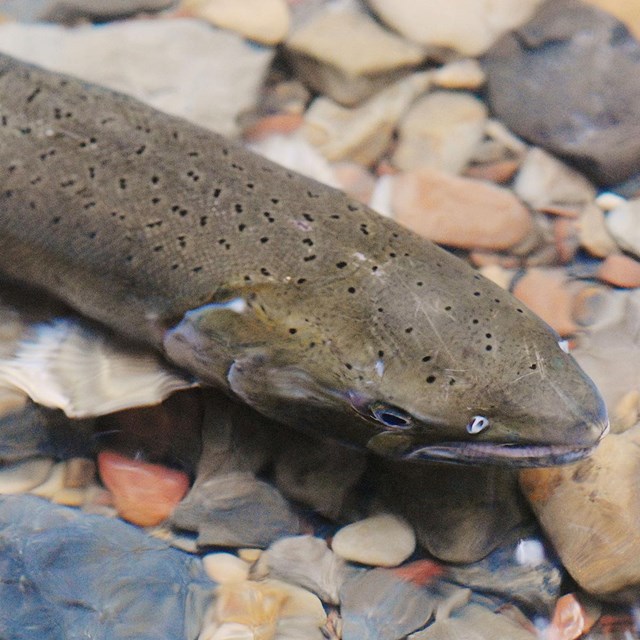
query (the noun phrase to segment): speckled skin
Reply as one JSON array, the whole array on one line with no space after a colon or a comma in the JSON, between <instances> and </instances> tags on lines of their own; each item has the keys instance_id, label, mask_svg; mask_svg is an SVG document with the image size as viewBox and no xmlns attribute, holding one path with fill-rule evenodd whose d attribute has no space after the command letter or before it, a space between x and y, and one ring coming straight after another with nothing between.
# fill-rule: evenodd
<instances>
[{"instance_id":1,"label":"speckled skin","mask_svg":"<svg viewBox=\"0 0 640 640\"><path fill-rule=\"evenodd\" d=\"M583 456L598 440L606 425L605 407L593 384L560 348L548 327L510 296L450 254L336 191L271 163L213 133L150 108L130 98L0 56L0 273L47 290L115 331L151 345L204 380L228 390L268 416L389 455L519 464L561 462ZM465 427L477 414L488 418L491 426L472 436Z\"/></svg>"}]
</instances>

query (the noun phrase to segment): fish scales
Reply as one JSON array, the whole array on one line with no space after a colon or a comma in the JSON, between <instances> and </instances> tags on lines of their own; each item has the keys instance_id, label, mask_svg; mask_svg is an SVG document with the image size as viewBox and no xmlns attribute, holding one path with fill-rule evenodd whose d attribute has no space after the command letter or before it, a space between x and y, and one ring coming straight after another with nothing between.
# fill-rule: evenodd
<instances>
[{"instance_id":1,"label":"fish scales","mask_svg":"<svg viewBox=\"0 0 640 640\"><path fill-rule=\"evenodd\" d=\"M510 296L447 252L339 192L279 166L214 133L151 108L132 98L0 55L0 272L5 276L45 290L114 331L154 347L204 381L222 387L270 417L391 456L521 464L559 462L587 455L608 424L602 400L592 383L561 349L549 328Z\"/></svg>"}]
</instances>

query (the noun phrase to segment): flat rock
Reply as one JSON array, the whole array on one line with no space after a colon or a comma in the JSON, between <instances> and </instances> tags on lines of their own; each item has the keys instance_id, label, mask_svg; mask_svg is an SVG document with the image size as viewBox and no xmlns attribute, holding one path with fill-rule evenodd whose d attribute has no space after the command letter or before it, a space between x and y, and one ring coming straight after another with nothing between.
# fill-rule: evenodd
<instances>
[{"instance_id":1,"label":"flat rock","mask_svg":"<svg viewBox=\"0 0 640 640\"><path fill-rule=\"evenodd\" d=\"M575 0L558 0L544 4L530 21L512 33L504 36L488 51L483 61L487 76L488 99L492 110L513 131L552 153L570 160L599 184L616 184L640 171L640 45L617 19L609 14Z\"/></svg>"},{"instance_id":2,"label":"flat rock","mask_svg":"<svg viewBox=\"0 0 640 640\"><path fill-rule=\"evenodd\" d=\"M487 110L484 104L470 93L449 91L436 91L426 95L415 102L400 123L398 145L393 156L393 164L404 171L424 166L432 167L451 173L459 173L469 161L476 146L483 136L487 115Z\"/></svg>"},{"instance_id":3,"label":"flat rock","mask_svg":"<svg viewBox=\"0 0 640 640\"><path fill-rule=\"evenodd\" d=\"M336 554L350 561L368 565L390 567L399 565L413 553L416 545L416 538L413 530L407 522L397 516L381 513L359 521L342 528L333 536L332 549Z\"/></svg>"},{"instance_id":4,"label":"flat rock","mask_svg":"<svg viewBox=\"0 0 640 640\"><path fill-rule=\"evenodd\" d=\"M173 638L195 640L207 605L211 601L214 584L206 577L198 559L172 548L120 520L85 514L77 510L53 505L34 496L7 496L0 499L0 547L2 551L0 570L0 636L20 640L84 637L108 640Z\"/></svg>"},{"instance_id":5,"label":"flat rock","mask_svg":"<svg viewBox=\"0 0 640 640\"><path fill-rule=\"evenodd\" d=\"M82 26L71 30L53 25L27 25L8 23L0 25L0 39L3 51L52 70L68 73L131 95L163 111L177 115L226 135L234 135L239 131L236 122L238 114L252 108L273 57L273 49L250 44L234 33L213 29L200 21L184 19L149 21L127 21L109 24L100 27ZM216 81L203 81L204 77Z\"/></svg>"},{"instance_id":6,"label":"flat rock","mask_svg":"<svg viewBox=\"0 0 640 640\"><path fill-rule=\"evenodd\" d=\"M599 279L615 287L628 288L635 288L640 287L640 261L626 255L620 254L613 254L606 257L598 269L596 275Z\"/></svg>"},{"instance_id":7,"label":"flat rock","mask_svg":"<svg viewBox=\"0 0 640 640\"><path fill-rule=\"evenodd\" d=\"M640 199L634 199L623 202L608 212L605 222L607 230L619 246L623 249L632 253L637 257L640 257Z\"/></svg>"},{"instance_id":8,"label":"flat rock","mask_svg":"<svg viewBox=\"0 0 640 640\"><path fill-rule=\"evenodd\" d=\"M202 560L205 572L214 581L220 584L225 584L246 581L249 575L249 564L234 554L219 552L221 553L210 553L203 556Z\"/></svg>"},{"instance_id":9,"label":"flat rock","mask_svg":"<svg viewBox=\"0 0 640 640\"><path fill-rule=\"evenodd\" d=\"M478 248L496 250L508 249L522 241L532 230L532 222L528 211L511 192L506 189L476 180L455 176L430 168L421 168L400 175L394 178L392 198L393 217L400 223L421 235L438 243L463 248Z\"/></svg>"},{"instance_id":10,"label":"flat rock","mask_svg":"<svg viewBox=\"0 0 640 640\"><path fill-rule=\"evenodd\" d=\"M444 89L462 89L477 90L483 85L486 79L486 75L480 64L476 59L470 58L464 58L447 63L433 71L432 79L435 86Z\"/></svg>"},{"instance_id":11,"label":"flat rock","mask_svg":"<svg viewBox=\"0 0 640 640\"><path fill-rule=\"evenodd\" d=\"M591 254L599 258L603 258L618 251L618 246L607 227L604 214L601 208L595 204L589 204L582 209L578 219L578 229L580 244L583 247Z\"/></svg>"},{"instance_id":12,"label":"flat rock","mask_svg":"<svg viewBox=\"0 0 640 640\"><path fill-rule=\"evenodd\" d=\"M287 40L286 47L297 73L310 87L342 104L351 106L371 96L424 60L426 53L423 48L384 29L364 12L327 7L324 11L318 12L312 19L293 31Z\"/></svg>"},{"instance_id":13,"label":"flat rock","mask_svg":"<svg viewBox=\"0 0 640 640\"><path fill-rule=\"evenodd\" d=\"M35 457L0 466L0 495L4 494L23 493L41 484L46 480L53 468L54 462L51 458L41 457Z\"/></svg>"},{"instance_id":14,"label":"flat rock","mask_svg":"<svg viewBox=\"0 0 640 640\"><path fill-rule=\"evenodd\" d=\"M636 601L640 590L640 560L636 551L640 542L640 533L637 495L640 481L640 457L637 452L640 441L640 426L636 426L620 434L611 434L603 440L592 456L578 463L556 468L522 470L520 474L521 486L542 527L558 554L563 564L579 585L588 592L605 599L631 602Z\"/></svg>"},{"instance_id":15,"label":"flat rock","mask_svg":"<svg viewBox=\"0 0 640 640\"><path fill-rule=\"evenodd\" d=\"M408 38L417 42L434 47L451 48L464 55L475 56L482 53L503 33L523 23L530 17L540 0L503 0L489 5L471 0L459 0L454 3L443 4L437 0L367 0L369 4L382 20Z\"/></svg>"}]
</instances>

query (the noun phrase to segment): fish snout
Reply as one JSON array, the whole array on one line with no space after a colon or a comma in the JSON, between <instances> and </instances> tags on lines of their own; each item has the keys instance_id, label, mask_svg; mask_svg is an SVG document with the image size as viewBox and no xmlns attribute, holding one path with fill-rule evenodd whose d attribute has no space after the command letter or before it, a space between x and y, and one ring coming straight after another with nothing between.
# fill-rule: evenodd
<instances>
[{"instance_id":1,"label":"fish snout","mask_svg":"<svg viewBox=\"0 0 640 640\"><path fill-rule=\"evenodd\" d=\"M595 445L609 432L610 424L607 409L604 400L598 392L594 397L593 408L587 408L583 413L583 419L570 430L569 434L571 441L577 445L586 447Z\"/></svg>"}]
</instances>

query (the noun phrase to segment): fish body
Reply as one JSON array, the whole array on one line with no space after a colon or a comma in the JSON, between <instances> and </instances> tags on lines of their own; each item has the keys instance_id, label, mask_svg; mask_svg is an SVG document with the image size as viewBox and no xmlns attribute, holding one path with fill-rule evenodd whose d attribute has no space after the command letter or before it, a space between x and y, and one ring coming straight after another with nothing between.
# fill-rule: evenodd
<instances>
[{"instance_id":1,"label":"fish body","mask_svg":"<svg viewBox=\"0 0 640 640\"><path fill-rule=\"evenodd\" d=\"M527 465L565 462L583 457L597 444L608 422L599 391L558 344L558 336L520 303L451 254L333 189L278 166L209 131L157 111L129 97L0 55L0 274L42 289L116 332L150 346L207 383L225 389L269 417L393 457Z\"/></svg>"}]
</instances>

